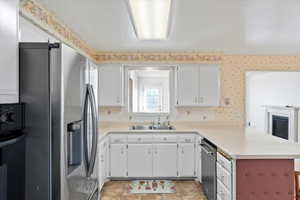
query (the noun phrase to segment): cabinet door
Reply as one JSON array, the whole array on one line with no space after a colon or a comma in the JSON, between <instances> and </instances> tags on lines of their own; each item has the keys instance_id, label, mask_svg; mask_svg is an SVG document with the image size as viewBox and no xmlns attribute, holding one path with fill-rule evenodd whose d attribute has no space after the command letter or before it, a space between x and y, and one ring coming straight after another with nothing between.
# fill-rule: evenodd
<instances>
[{"instance_id":1,"label":"cabinet door","mask_svg":"<svg viewBox=\"0 0 300 200\"><path fill-rule=\"evenodd\" d=\"M177 144L155 144L153 147L154 154L153 157L153 176L156 177L177 177Z\"/></svg>"},{"instance_id":2,"label":"cabinet door","mask_svg":"<svg viewBox=\"0 0 300 200\"><path fill-rule=\"evenodd\" d=\"M199 95L199 66L197 65L186 65L178 67L177 72L177 100L176 104L179 106L193 106L197 105L197 99Z\"/></svg>"},{"instance_id":3,"label":"cabinet door","mask_svg":"<svg viewBox=\"0 0 300 200\"><path fill-rule=\"evenodd\" d=\"M14 103L18 102L18 59L17 55L18 49L18 28L17 30L18 22L18 10L17 12L19 0L0 0L0 42L2 49L0 57L0 103Z\"/></svg>"},{"instance_id":4,"label":"cabinet door","mask_svg":"<svg viewBox=\"0 0 300 200\"><path fill-rule=\"evenodd\" d=\"M110 65L105 65L103 68L103 66L99 68L99 105L102 106L123 106L123 68L122 66Z\"/></svg>"},{"instance_id":5,"label":"cabinet door","mask_svg":"<svg viewBox=\"0 0 300 200\"><path fill-rule=\"evenodd\" d=\"M198 68L200 69L199 76L200 76L199 81L200 81L199 86L200 87L199 92L199 97L198 102L200 106L218 106L219 104L219 67L216 65L202 65Z\"/></svg>"},{"instance_id":6,"label":"cabinet door","mask_svg":"<svg viewBox=\"0 0 300 200\"><path fill-rule=\"evenodd\" d=\"M127 151L126 144L111 144L110 147L110 176L113 177L126 177L127 175L127 156L126 149Z\"/></svg>"},{"instance_id":7,"label":"cabinet door","mask_svg":"<svg viewBox=\"0 0 300 200\"><path fill-rule=\"evenodd\" d=\"M152 144L128 144L128 176L131 177L152 177Z\"/></svg>"},{"instance_id":8,"label":"cabinet door","mask_svg":"<svg viewBox=\"0 0 300 200\"><path fill-rule=\"evenodd\" d=\"M202 182L202 170L201 165L202 167L201 160L202 162L201 152L202 150L200 145L201 143L201 139L200 137L197 141L196 148L196 164L197 170L196 168L197 173L197 177L200 182Z\"/></svg>"},{"instance_id":9,"label":"cabinet door","mask_svg":"<svg viewBox=\"0 0 300 200\"><path fill-rule=\"evenodd\" d=\"M99 185L100 189L102 188L107 176L107 142L105 141L101 143L100 142L99 161Z\"/></svg>"},{"instance_id":10,"label":"cabinet door","mask_svg":"<svg viewBox=\"0 0 300 200\"><path fill-rule=\"evenodd\" d=\"M179 176L184 177L192 177L196 176L195 167L195 145L192 143L181 143L183 144L179 144L178 154L179 162Z\"/></svg>"}]
</instances>

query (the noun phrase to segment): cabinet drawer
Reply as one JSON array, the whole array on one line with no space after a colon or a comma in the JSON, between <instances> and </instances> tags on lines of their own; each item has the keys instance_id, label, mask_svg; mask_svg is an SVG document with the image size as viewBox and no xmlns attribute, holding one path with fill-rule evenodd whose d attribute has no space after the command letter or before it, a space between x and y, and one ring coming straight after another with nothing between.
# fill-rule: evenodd
<instances>
[{"instance_id":1,"label":"cabinet drawer","mask_svg":"<svg viewBox=\"0 0 300 200\"><path fill-rule=\"evenodd\" d=\"M153 135L153 140L154 142L163 143L177 143L177 135L165 134L161 134L157 135Z\"/></svg>"},{"instance_id":2,"label":"cabinet drawer","mask_svg":"<svg viewBox=\"0 0 300 200\"><path fill-rule=\"evenodd\" d=\"M230 191L231 191L232 186L232 182L231 173L230 173L226 170L218 163L217 164L217 177L219 181L223 183L226 188Z\"/></svg>"},{"instance_id":3,"label":"cabinet drawer","mask_svg":"<svg viewBox=\"0 0 300 200\"><path fill-rule=\"evenodd\" d=\"M184 135L179 135L179 138L178 139L180 143L195 143L195 137L197 137L193 134L182 134Z\"/></svg>"},{"instance_id":4,"label":"cabinet drawer","mask_svg":"<svg viewBox=\"0 0 300 200\"><path fill-rule=\"evenodd\" d=\"M217 181L217 192L218 200L231 200L231 192L226 189L222 183L218 180Z\"/></svg>"},{"instance_id":5,"label":"cabinet drawer","mask_svg":"<svg viewBox=\"0 0 300 200\"><path fill-rule=\"evenodd\" d=\"M217 155L217 162L223 167L231 173L232 169L232 165L231 161L226 158L221 154L218 152Z\"/></svg>"},{"instance_id":6,"label":"cabinet drawer","mask_svg":"<svg viewBox=\"0 0 300 200\"><path fill-rule=\"evenodd\" d=\"M128 135L128 143L152 143L153 139L153 138L152 134L147 135L145 134L135 134L133 135Z\"/></svg>"},{"instance_id":7,"label":"cabinet drawer","mask_svg":"<svg viewBox=\"0 0 300 200\"><path fill-rule=\"evenodd\" d=\"M123 143L127 143L127 137L126 135L118 134L119 135L115 134L113 135L111 135L110 138L110 143L113 144Z\"/></svg>"}]
</instances>

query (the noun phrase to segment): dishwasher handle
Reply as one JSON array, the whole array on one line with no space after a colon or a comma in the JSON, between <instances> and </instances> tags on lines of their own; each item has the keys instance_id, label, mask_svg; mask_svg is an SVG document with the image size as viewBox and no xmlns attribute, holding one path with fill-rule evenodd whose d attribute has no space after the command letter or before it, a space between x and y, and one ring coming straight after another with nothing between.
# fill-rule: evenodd
<instances>
[{"instance_id":1,"label":"dishwasher handle","mask_svg":"<svg viewBox=\"0 0 300 200\"><path fill-rule=\"evenodd\" d=\"M205 144L201 143L200 146L203 151L207 154L210 155L214 155L214 152L209 150L208 149Z\"/></svg>"}]
</instances>

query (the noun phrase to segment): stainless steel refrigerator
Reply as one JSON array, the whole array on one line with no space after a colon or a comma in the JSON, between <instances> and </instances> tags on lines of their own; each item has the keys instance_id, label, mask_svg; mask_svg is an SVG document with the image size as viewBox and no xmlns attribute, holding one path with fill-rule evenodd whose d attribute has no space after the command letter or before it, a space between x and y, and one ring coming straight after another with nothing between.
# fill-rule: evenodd
<instances>
[{"instance_id":1,"label":"stainless steel refrigerator","mask_svg":"<svg viewBox=\"0 0 300 200\"><path fill-rule=\"evenodd\" d=\"M20 43L19 53L20 71L20 101L26 104L25 111L26 154L25 193L25 200L82 200L97 199L98 188L97 161L96 157L97 153L97 126L98 122L97 101L97 67L85 57L66 45L58 43L53 44L47 43Z\"/></svg>"}]
</instances>

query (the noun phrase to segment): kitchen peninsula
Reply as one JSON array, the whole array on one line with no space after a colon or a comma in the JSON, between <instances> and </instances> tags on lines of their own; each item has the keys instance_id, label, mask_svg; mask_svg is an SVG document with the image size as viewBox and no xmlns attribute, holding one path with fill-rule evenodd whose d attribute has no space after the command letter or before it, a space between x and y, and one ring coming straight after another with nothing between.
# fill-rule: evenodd
<instances>
[{"instance_id":1,"label":"kitchen peninsula","mask_svg":"<svg viewBox=\"0 0 300 200\"><path fill-rule=\"evenodd\" d=\"M163 152L168 151L166 159L169 164L166 171L171 174L148 174L146 177L190 178L204 181L205 177L203 173L203 162L201 165L201 154L203 160L203 148L201 148L202 141L206 140L216 147L216 170L215 179L217 183L217 193L218 199L227 200L247 200L254 199L258 200L271 199L292 199L294 194L293 178L294 168L294 159L300 157L300 145L252 129L235 126L214 126L180 125L176 126L176 130L128 130L128 126L111 126L103 127L100 131L102 137L101 141L107 141L109 147L108 154L110 162L121 158L112 158L118 154L111 154L114 144L121 146L121 150L125 156L120 156L123 157L124 165L118 163L118 172L123 165L124 174L120 176L114 176L111 171L112 164L108 164L108 179L120 178L127 179L145 177L143 173L131 176L130 171L130 167L134 161L130 154L134 154L132 144L140 145L141 149L135 149L142 153L143 147L148 146L145 149L145 155L140 155L142 159L146 154L151 154L154 160L149 160L148 165L154 164L154 168L149 170L155 171L163 160L163 157L155 156L159 151ZM183 163L194 163L195 169L190 169ZM191 157L181 155L183 152L187 154L189 152ZM173 144L174 158L172 155L172 143ZM134 162L136 172L138 168ZM171 164L173 161L175 166ZM194 150L191 148L195 146Z\"/></svg>"}]
</instances>

